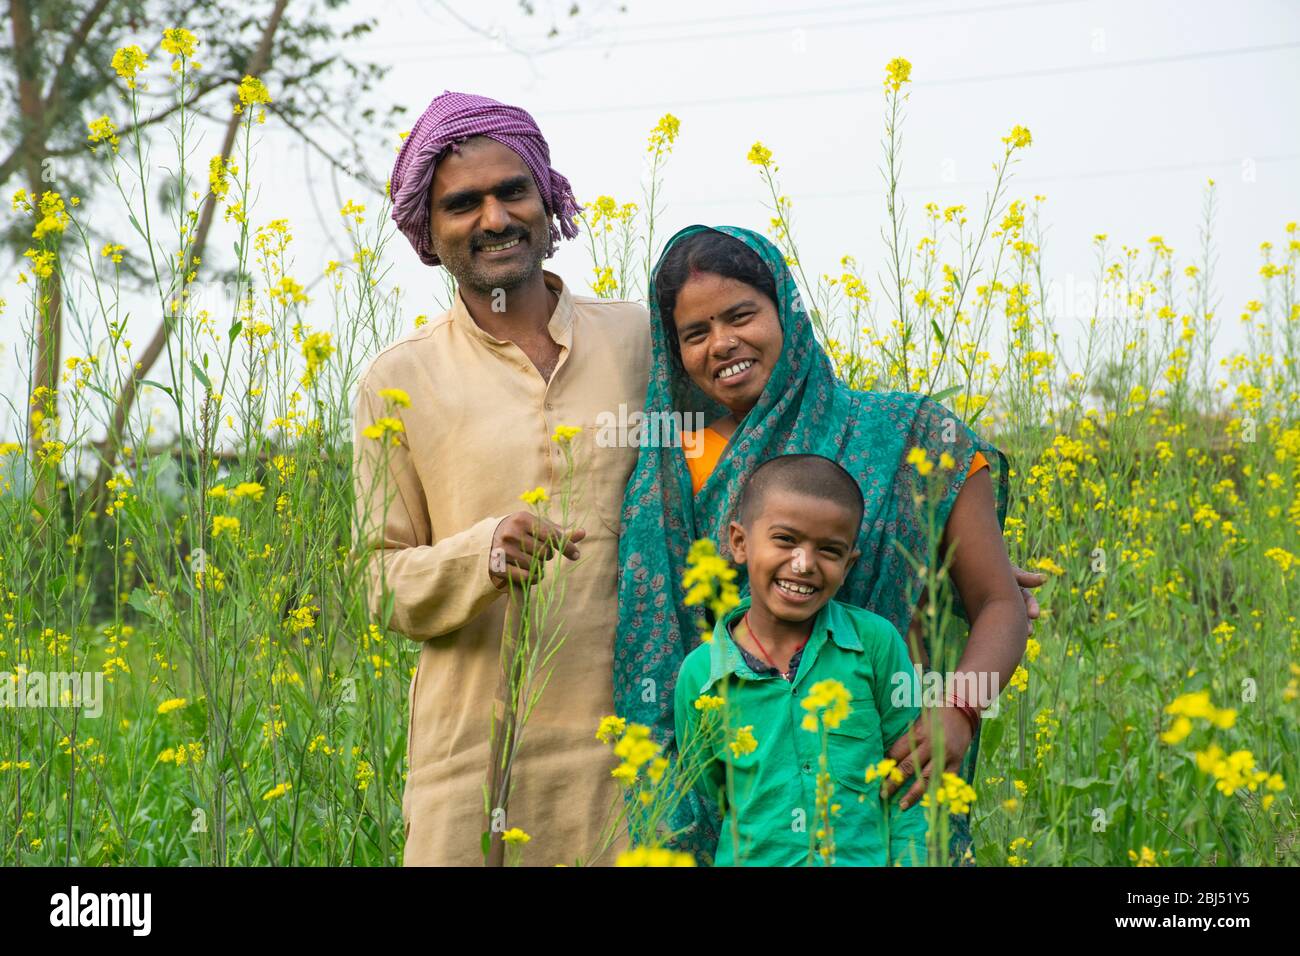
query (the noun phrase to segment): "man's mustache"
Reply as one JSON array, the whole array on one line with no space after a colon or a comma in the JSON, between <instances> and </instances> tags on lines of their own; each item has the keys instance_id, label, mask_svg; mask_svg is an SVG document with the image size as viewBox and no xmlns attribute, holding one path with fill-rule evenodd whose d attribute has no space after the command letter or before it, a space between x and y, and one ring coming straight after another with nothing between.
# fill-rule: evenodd
<instances>
[{"instance_id":1,"label":"man's mustache","mask_svg":"<svg viewBox=\"0 0 1300 956\"><path fill-rule=\"evenodd\" d=\"M482 234L471 238L471 250L480 251L484 246L501 244L518 238L526 242L530 236L527 229L519 229L493 236Z\"/></svg>"}]
</instances>

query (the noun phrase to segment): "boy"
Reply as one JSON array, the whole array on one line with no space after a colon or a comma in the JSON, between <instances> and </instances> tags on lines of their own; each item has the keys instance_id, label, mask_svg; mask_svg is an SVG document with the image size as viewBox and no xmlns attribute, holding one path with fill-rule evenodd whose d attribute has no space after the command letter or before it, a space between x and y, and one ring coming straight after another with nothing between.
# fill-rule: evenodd
<instances>
[{"instance_id":1,"label":"boy","mask_svg":"<svg viewBox=\"0 0 1300 956\"><path fill-rule=\"evenodd\" d=\"M925 861L926 811L918 805L899 811L897 797L883 804L875 771L890 747L915 721L919 708L893 706L890 698L901 680L915 691L915 672L900 634L884 617L832 600L860 552L853 548L865 507L857 483L838 464L821 456L800 454L773 458L753 472L729 530L733 559L748 569L749 594L717 623L711 640L691 652L683 662L674 694L676 734L684 760L703 762L695 783L707 803L723 814L715 865L801 865L815 858L841 865L909 865ZM823 737L816 713L803 704L821 681L838 682L848 693L848 714L833 704L820 716L825 729L827 771L833 788L828 805L819 811L817 796ZM825 696L833 683L815 689L814 698Z\"/></svg>"}]
</instances>

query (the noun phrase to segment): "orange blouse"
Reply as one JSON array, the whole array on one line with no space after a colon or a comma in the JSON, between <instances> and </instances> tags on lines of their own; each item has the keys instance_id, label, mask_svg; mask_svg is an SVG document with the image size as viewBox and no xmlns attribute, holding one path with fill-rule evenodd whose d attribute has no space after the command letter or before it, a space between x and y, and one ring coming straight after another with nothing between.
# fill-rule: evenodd
<instances>
[{"instance_id":1,"label":"orange blouse","mask_svg":"<svg viewBox=\"0 0 1300 956\"><path fill-rule=\"evenodd\" d=\"M717 465L728 444L728 439L710 427L706 427L703 431L702 449L696 449L699 453L693 456L688 454L685 459L691 476L693 493L698 494ZM967 478L981 468L989 467L987 460L978 450L974 456ZM688 433L686 444L693 444L695 433Z\"/></svg>"}]
</instances>

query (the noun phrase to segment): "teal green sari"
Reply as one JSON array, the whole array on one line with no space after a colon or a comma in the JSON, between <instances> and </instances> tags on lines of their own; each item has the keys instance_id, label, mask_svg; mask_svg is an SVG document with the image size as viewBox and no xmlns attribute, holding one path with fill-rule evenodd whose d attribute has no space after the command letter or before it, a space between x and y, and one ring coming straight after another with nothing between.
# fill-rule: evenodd
<instances>
[{"instance_id":1,"label":"teal green sari","mask_svg":"<svg viewBox=\"0 0 1300 956\"><path fill-rule=\"evenodd\" d=\"M787 453L816 453L836 461L858 481L866 503L858 544L861 554L835 598L882 614L905 636L924 588L910 560L925 562L937 543L977 450L988 460L996 493L999 524L1005 520L1009 490L1008 459L939 403L921 394L853 391L840 382L819 343L783 255L768 239L750 230L723 226L716 230L743 241L765 261L775 280L784 345L768 383L754 408L741 421L707 483L694 496L683 448L643 444L624 499L620 547L619 616L614 659L614 702L618 715L650 727L654 738L673 751L673 690L683 657L698 644L704 610L683 605L682 579L689 550L695 539L708 538L729 558L727 529L747 478L763 461ZM711 422L728 413L726 408L707 398L674 361L655 294L657 265L649 297L652 311L652 361L644 412L650 421L678 420ZM672 823L681 832L673 844L710 860L719 823L692 793L684 801ZM953 860L968 859L969 827L965 817L954 818ZM927 479L905 459L912 448L922 448L936 465ZM962 774L969 782L973 774L979 734L965 757ZM690 226L673 236L663 254L675 243L708 227ZM952 670L954 653L939 661L929 647L932 668ZM942 471L937 463L945 452L956 466ZM736 581L747 591L744 567Z\"/></svg>"}]
</instances>

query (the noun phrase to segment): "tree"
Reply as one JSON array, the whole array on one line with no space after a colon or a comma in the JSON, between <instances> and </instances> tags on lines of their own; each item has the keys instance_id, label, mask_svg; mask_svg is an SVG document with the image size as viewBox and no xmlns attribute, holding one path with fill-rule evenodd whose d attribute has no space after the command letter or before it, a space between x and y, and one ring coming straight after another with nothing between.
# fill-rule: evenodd
<instances>
[{"instance_id":1,"label":"tree","mask_svg":"<svg viewBox=\"0 0 1300 956\"><path fill-rule=\"evenodd\" d=\"M0 116L5 148L0 150L0 184L28 189L34 202L47 190L80 197L93 204L93 172L87 146L87 117L115 111L124 85L110 64L117 47L142 42L152 54L164 29L183 26L203 38L203 76L185 102L186 110L226 114L232 92L246 73L258 76L277 90L273 115L338 167L376 191L384 188L358 173L365 126L392 126L397 107L382 113L366 101L387 68L347 58L346 45L373 29L374 18L365 18L341 28L332 14L346 6L346 0L277 0L252 6L219 0L9 0L7 46L0 46L0 68L10 71L3 89L7 107ZM40 279L33 390L55 408L62 335L62 301L59 274ZM167 119L181 107L163 90L141 94L153 107L138 123L148 128ZM31 223L19 221L0 235L0 241L16 259L31 245ZM138 385L133 377L119 398L115 421L125 417ZM191 255L200 259L213 209L204 207L201 237ZM325 147L308 129L339 132L338 142ZM144 354L156 357L169 330L164 326ZM235 128L227 124L221 155L228 158ZM27 424L34 442L38 438L38 415ZM110 468L117 449L111 439L106 445ZM347 113L347 130L335 117Z\"/></svg>"},{"instance_id":2,"label":"tree","mask_svg":"<svg viewBox=\"0 0 1300 956\"><path fill-rule=\"evenodd\" d=\"M366 129L391 134L404 107L376 108L369 96L389 68L348 58L345 46L373 30L375 18L363 18L343 28L330 16L348 5L345 0L267 0L251 8L230 0L9 0L9 47L0 36L0 71L8 66L11 80L0 93L8 108L0 116L6 149L0 147L0 187L12 182L30 191L33 210L39 213L38 198L47 190L94 200L92 159L87 149L87 118L115 111L125 84L110 64L115 50L130 43L145 44L152 57L164 29L182 27L202 37L202 77L182 104L165 89L140 94L152 107L136 124L117 131L123 137L162 122L181 109L226 124L220 156L228 160L236 128L227 108L234 90L245 75L257 76L276 92L271 114L318 156L381 197L386 186L366 174L362 144L373 139ZM63 323L60 274L39 279L36 358L32 389L50 415L55 415ZM166 345L174 324L165 317L115 401L96 477L82 500L98 511L118 454L122 432L140 384ZM551 21L543 46L554 49L561 19L575 24L583 9L575 2L550 3L540 12L529 0L518 0L522 15ZM211 195L204 204L183 276L200 267L210 274L214 264L201 261L215 208ZM17 258L29 247L33 232L20 220L0 234L0 244ZM499 32L482 30L441 1L441 8L469 30L502 42ZM28 430L34 447L39 447L38 407L29 412ZM91 216L85 216L93 243L103 242ZM514 53L529 58L543 49L526 50L507 44ZM44 502L44 490L37 490L37 504ZM175 188L165 186L163 202Z\"/></svg>"}]
</instances>

